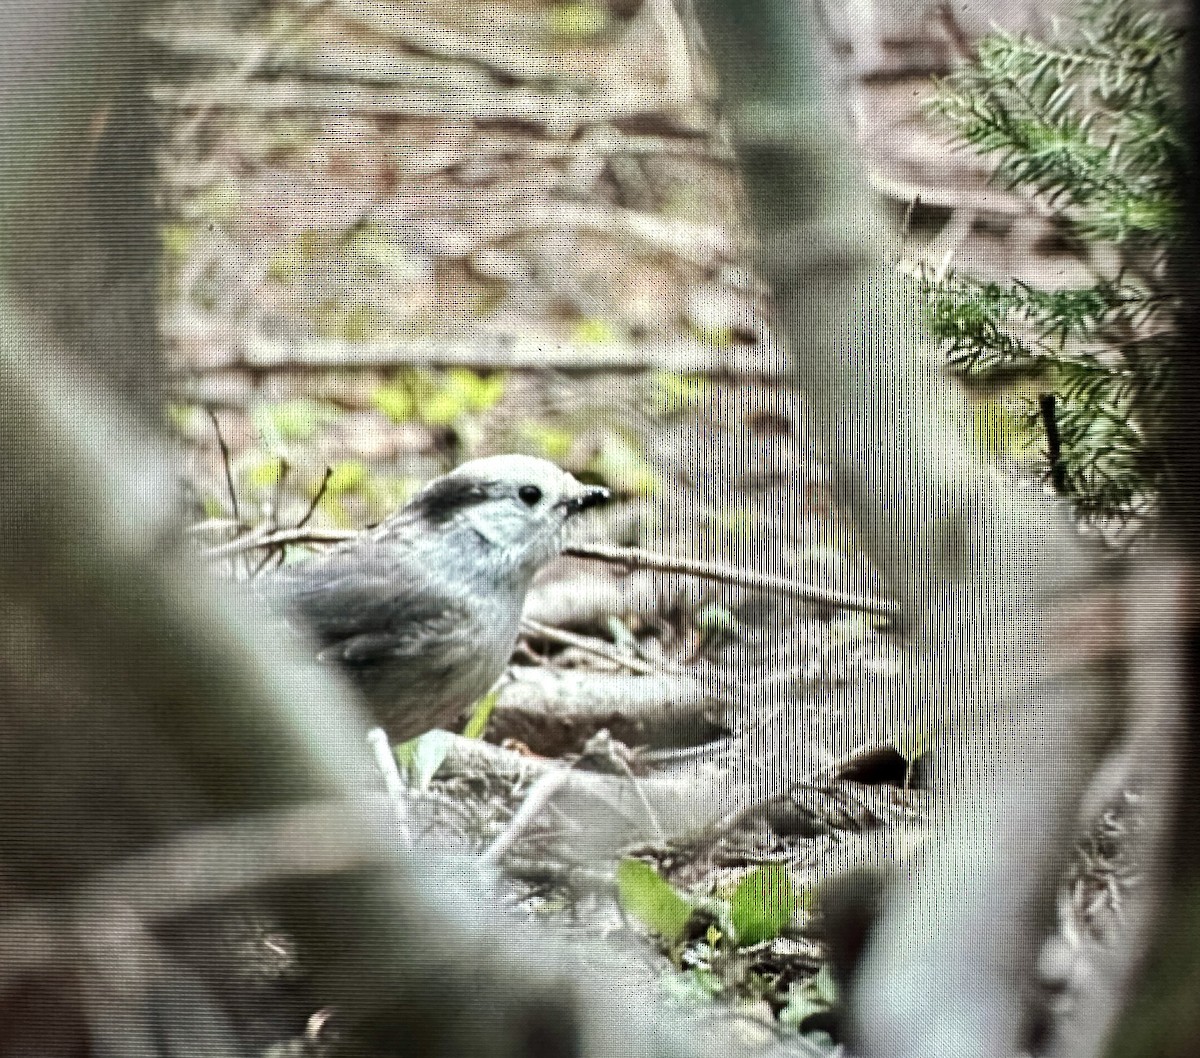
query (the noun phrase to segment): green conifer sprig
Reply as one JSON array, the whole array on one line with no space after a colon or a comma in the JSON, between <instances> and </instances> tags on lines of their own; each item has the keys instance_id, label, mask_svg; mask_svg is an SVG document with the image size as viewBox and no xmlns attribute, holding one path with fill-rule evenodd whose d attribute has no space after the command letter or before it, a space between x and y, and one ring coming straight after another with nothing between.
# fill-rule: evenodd
<instances>
[{"instance_id":1,"label":"green conifer sprig","mask_svg":"<svg viewBox=\"0 0 1200 1058\"><path fill-rule=\"evenodd\" d=\"M924 282L933 334L942 341L950 366L970 378L992 382L1016 375L1035 377L1042 395L1028 405L1028 424L1047 438L1045 475L1087 518L1122 521L1151 509L1162 470L1151 433L1163 414L1167 372L1166 344L1173 340L1178 304L1168 282L1165 261L1177 221L1185 158L1178 88L1183 35L1160 14L1128 0L1096 0L1083 6L1076 25L1059 29L1052 41L997 32L979 41L977 57L940 83L932 106L973 150L996 157L995 179L1030 194L1069 234L1118 261L1114 274L1100 275L1091 286L1049 290L1024 282L986 283L956 273Z\"/></svg>"},{"instance_id":2,"label":"green conifer sprig","mask_svg":"<svg viewBox=\"0 0 1200 1058\"><path fill-rule=\"evenodd\" d=\"M977 57L943 82L932 106L951 122L965 141L981 153L998 155L997 176L1012 188L1030 188L1049 208L1066 213L1082 232L1118 242L1140 232L1163 236L1173 230L1184 151L1177 81L1183 36L1158 14L1139 10L1130 0L1103 0L1083 6L1077 31L1062 42L1044 43L1027 36L997 33L980 40Z\"/></svg>"}]
</instances>

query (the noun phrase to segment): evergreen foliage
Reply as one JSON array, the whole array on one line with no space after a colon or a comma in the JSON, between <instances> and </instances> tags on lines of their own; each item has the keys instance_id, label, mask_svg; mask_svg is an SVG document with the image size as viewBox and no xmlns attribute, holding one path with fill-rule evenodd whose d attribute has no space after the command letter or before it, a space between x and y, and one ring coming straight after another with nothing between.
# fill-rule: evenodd
<instances>
[{"instance_id":1,"label":"evergreen foliage","mask_svg":"<svg viewBox=\"0 0 1200 1058\"><path fill-rule=\"evenodd\" d=\"M976 381L992 381L1015 374L1036 377L1041 394L1029 407L1030 424L1041 426L1046 438L1046 476L1089 520L1124 522L1152 508L1162 472L1153 431L1162 420L1167 379L1165 347L1173 338L1179 305L1167 272L1167 250L1176 230L1185 154L1179 80L1183 35L1160 13L1147 11L1130 0L1098 0L1083 6L1076 22L1047 41L997 32L979 41L977 57L940 83L932 105L976 151L997 157L996 180L1030 193L1069 235L1087 244L1090 260L1112 262L1095 268L1093 285L1069 289L1044 289L1020 282L984 283L956 273L925 282L933 334L943 342L951 366Z\"/></svg>"}]
</instances>

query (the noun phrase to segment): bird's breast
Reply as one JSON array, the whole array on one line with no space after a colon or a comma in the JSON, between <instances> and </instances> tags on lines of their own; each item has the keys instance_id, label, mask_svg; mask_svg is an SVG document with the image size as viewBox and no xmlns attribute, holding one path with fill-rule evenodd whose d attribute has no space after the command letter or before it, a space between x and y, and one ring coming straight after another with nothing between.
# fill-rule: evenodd
<instances>
[{"instance_id":1,"label":"bird's breast","mask_svg":"<svg viewBox=\"0 0 1200 1058\"><path fill-rule=\"evenodd\" d=\"M463 711L485 694L503 673L516 645L522 600L484 598L468 600L463 625L402 663L381 665L359 682L371 705L373 713L394 741L402 741L437 726L453 726Z\"/></svg>"}]
</instances>

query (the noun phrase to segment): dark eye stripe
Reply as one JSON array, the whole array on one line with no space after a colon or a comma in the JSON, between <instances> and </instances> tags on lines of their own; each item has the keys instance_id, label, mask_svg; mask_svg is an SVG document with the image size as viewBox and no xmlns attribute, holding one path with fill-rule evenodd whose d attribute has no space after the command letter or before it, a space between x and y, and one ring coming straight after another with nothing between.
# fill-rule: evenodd
<instances>
[{"instance_id":1,"label":"dark eye stripe","mask_svg":"<svg viewBox=\"0 0 1200 1058\"><path fill-rule=\"evenodd\" d=\"M443 524L463 509L486 500L488 495L486 488L478 482L460 478L446 477L427 485L410 503L410 507L418 512L424 519L433 524Z\"/></svg>"}]
</instances>

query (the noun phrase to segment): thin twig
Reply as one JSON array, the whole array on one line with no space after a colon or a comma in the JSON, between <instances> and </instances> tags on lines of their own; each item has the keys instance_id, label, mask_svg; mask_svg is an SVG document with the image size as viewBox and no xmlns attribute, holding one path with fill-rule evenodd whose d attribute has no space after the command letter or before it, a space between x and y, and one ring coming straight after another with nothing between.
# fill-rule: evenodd
<instances>
[{"instance_id":1,"label":"thin twig","mask_svg":"<svg viewBox=\"0 0 1200 1058\"><path fill-rule=\"evenodd\" d=\"M231 518L205 518L204 520L197 522L186 527L185 532L191 536L197 536L208 533L213 534L224 531L242 532L246 528Z\"/></svg>"},{"instance_id":2,"label":"thin twig","mask_svg":"<svg viewBox=\"0 0 1200 1058\"><path fill-rule=\"evenodd\" d=\"M777 591L805 601L892 618L898 615L897 607L891 602L821 587L789 578L742 569L718 563L700 561L665 555L642 549L591 545L571 545L564 549L564 554L618 565L631 569L647 569L694 576L756 590ZM255 532L208 550L206 554L212 559L258 548L299 543L338 543L357 537L357 531L332 529L308 530L301 525L295 528L266 533ZM536 630L539 635L553 633L562 643L569 634L538 623ZM579 642L573 640L568 644L595 652L601 644L586 640ZM613 659L632 667L634 660L614 653ZM662 667L654 667L650 674L662 673Z\"/></svg>"},{"instance_id":3,"label":"thin twig","mask_svg":"<svg viewBox=\"0 0 1200 1058\"><path fill-rule=\"evenodd\" d=\"M355 537L359 534L353 530L294 528L269 532L252 532L223 545L208 549L206 556L210 558L217 558L252 550L261 547L273 548L283 544L310 543L336 544Z\"/></svg>"},{"instance_id":4,"label":"thin twig","mask_svg":"<svg viewBox=\"0 0 1200 1058\"><path fill-rule=\"evenodd\" d=\"M283 489L290 470L290 465L286 458L279 457L279 475L274 488L267 525L271 533L279 528L278 515L282 500ZM268 550L250 573L250 579L256 578L277 558L283 558L282 548L280 551Z\"/></svg>"},{"instance_id":5,"label":"thin twig","mask_svg":"<svg viewBox=\"0 0 1200 1058\"><path fill-rule=\"evenodd\" d=\"M658 665L623 653L598 638L584 636L551 626L529 618L522 618L522 626L530 633L538 637L575 648L613 662L638 673L649 675L657 675L663 673L682 674L685 670L679 666L666 664Z\"/></svg>"},{"instance_id":6,"label":"thin twig","mask_svg":"<svg viewBox=\"0 0 1200 1058\"><path fill-rule=\"evenodd\" d=\"M628 779L654 833L654 839L661 844L666 841L666 836L657 812L642 788L641 778L634 773L629 761L626 748L615 741L607 729L602 729L590 738L582 749L580 759L575 762L572 767L578 770L587 758L601 758L620 775Z\"/></svg>"},{"instance_id":7,"label":"thin twig","mask_svg":"<svg viewBox=\"0 0 1200 1058\"><path fill-rule=\"evenodd\" d=\"M260 561L253 569L250 574L248 579L252 580L262 575L269 565L273 562L284 557L284 552L282 550L268 550Z\"/></svg>"},{"instance_id":8,"label":"thin twig","mask_svg":"<svg viewBox=\"0 0 1200 1058\"><path fill-rule=\"evenodd\" d=\"M299 529L305 526L314 514L326 491L333 472L331 467L327 466L325 470L323 478L305 514L297 523L295 528Z\"/></svg>"},{"instance_id":9,"label":"thin twig","mask_svg":"<svg viewBox=\"0 0 1200 1058\"><path fill-rule=\"evenodd\" d=\"M899 265L903 262L907 244L910 236L913 218L917 209L922 203L921 193L917 192L911 199L906 208L901 225L899 235L899 247L897 253L896 264Z\"/></svg>"},{"instance_id":10,"label":"thin twig","mask_svg":"<svg viewBox=\"0 0 1200 1058\"><path fill-rule=\"evenodd\" d=\"M553 796L570 780L570 770L563 768L546 773L534 784L509 824L480 857L481 867L492 868L498 866L502 858L531 827L534 822L543 814Z\"/></svg>"},{"instance_id":11,"label":"thin twig","mask_svg":"<svg viewBox=\"0 0 1200 1058\"><path fill-rule=\"evenodd\" d=\"M552 367L572 376L600 370L625 371L660 370L677 373L730 374L751 379L775 380L783 376L783 358L773 352L767 333L748 344L717 344L684 337L667 340L620 340L587 342L532 335L500 335L462 340L420 338L355 340L324 338L284 341L242 331L218 331L179 309L163 323L168 336L204 336L205 340L257 370L280 369L299 372L318 372L336 368L390 369L418 364L424 368L463 367L478 370L545 370ZM502 217L491 213L486 227L481 224L463 237L482 248L502 240L493 229L520 234L533 230L550 230L553 217L540 213L535 219L516 213ZM680 247L676 256L700 255L689 246ZM580 229L585 234L598 228L581 224ZM558 231L571 218L558 217ZM371 212L368 203L361 213Z\"/></svg>"},{"instance_id":12,"label":"thin twig","mask_svg":"<svg viewBox=\"0 0 1200 1058\"><path fill-rule=\"evenodd\" d=\"M231 452L220 427L215 411L210 408L206 410L214 429L222 458L223 468L235 523L241 525L242 521L238 499L231 468Z\"/></svg>"},{"instance_id":13,"label":"thin twig","mask_svg":"<svg viewBox=\"0 0 1200 1058\"><path fill-rule=\"evenodd\" d=\"M290 464L286 458L280 457L278 461L279 465L279 474L274 487L272 497L269 523L272 530L279 528L278 513L280 508L284 486L291 469Z\"/></svg>"},{"instance_id":14,"label":"thin twig","mask_svg":"<svg viewBox=\"0 0 1200 1058\"><path fill-rule=\"evenodd\" d=\"M781 592L801 600L888 617L897 616L896 606L889 602L816 586L784 577L741 569L723 564L664 555L643 549L588 545L572 545L563 550L565 554L621 565L629 569L646 569L691 575L751 589Z\"/></svg>"},{"instance_id":15,"label":"thin twig","mask_svg":"<svg viewBox=\"0 0 1200 1058\"><path fill-rule=\"evenodd\" d=\"M977 53L969 37L955 16L951 4L947 2L939 3L936 9L936 21L955 63L960 64L971 62L977 57Z\"/></svg>"},{"instance_id":16,"label":"thin twig","mask_svg":"<svg viewBox=\"0 0 1200 1058\"><path fill-rule=\"evenodd\" d=\"M332 468L327 467L323 478L305 514L293 528L278 530L269 522L251 532L225 544L211 548L206 553L209 558L224 557L260 548L276 549L289 544L302 543L339 543L359 535L353 530L316 530L304 528L311 518L325 493L332 474ZM255 572L259 572L265 564L265 560Z\"/></svg>"}]
</instances>

